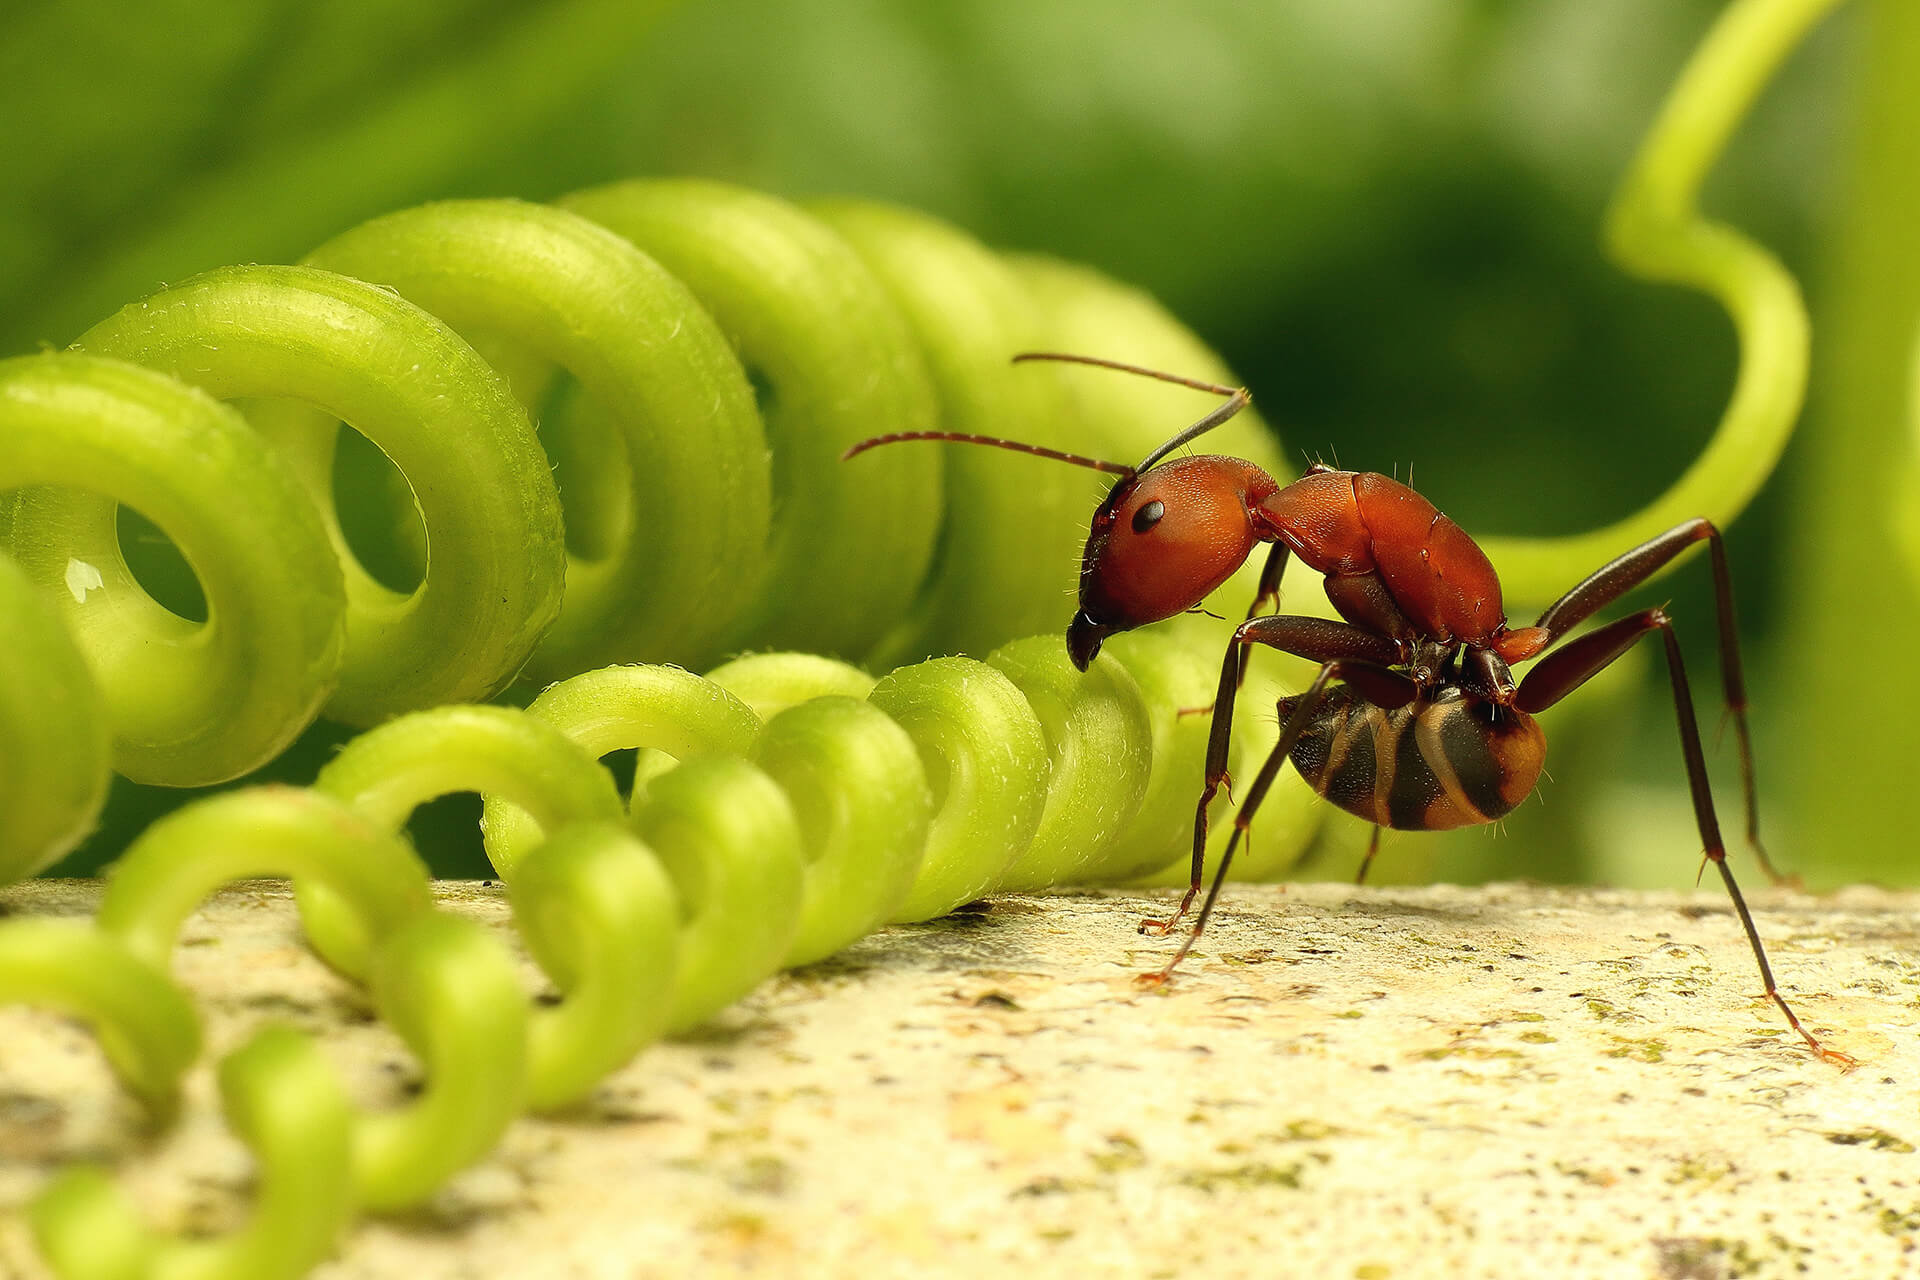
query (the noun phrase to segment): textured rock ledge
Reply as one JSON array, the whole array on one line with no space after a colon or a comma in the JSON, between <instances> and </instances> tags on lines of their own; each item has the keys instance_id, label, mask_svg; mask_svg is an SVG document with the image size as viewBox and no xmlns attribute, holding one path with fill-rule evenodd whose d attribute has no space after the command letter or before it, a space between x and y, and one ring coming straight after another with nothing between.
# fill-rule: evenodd
<instances>
[{"instance_id":1,"label":"textured rock ledge","mask_svg":"<svg viewBox=\"0 0 1920 1280\"><path fill-rule=\"evenodd\" d=\"M933 925L884 931L826 963L775 979L694 1039L656 1047L612 1077L577 1115L517 1122L494 1158L450 1184L427 1212L356 1226L324 1277L968 1276L1017 1267L1027 1274L1515 1277L1889 1276L1920 1271L1920 896L1856 890L1828 900L1760 893L1755 904L1778 974L1804 1019L1860 1064L1845 1072L1806 1053L1767 1003L1724 897L1500 887L1367 890L1317 885L1231 890L1216 928L1168 993L1140 992L1132 979L1165 951L1133 932L1146 900L1119 894L1011 898ZM220 1128L204 1066L179 1129L156 1138L116 1090L85 1032L43 1013L0 1011L0 1276L41 1277L19 1210L53 1164L81 1156L111 1159L158 1224L221 1231L246 1213L249 1161ZM222 1052L266 1017L321 1031L364 1102L398 1098L413 1067L397 1040L301 948L284 888L252 883L221 894L190 925L175 968L207 1011L211 1046ZM9 912L84 912L96 894L91 884L46 882L0 891ZM444 885L448 908L506 925L497 889Z\"/></svg>"}]
</instances>

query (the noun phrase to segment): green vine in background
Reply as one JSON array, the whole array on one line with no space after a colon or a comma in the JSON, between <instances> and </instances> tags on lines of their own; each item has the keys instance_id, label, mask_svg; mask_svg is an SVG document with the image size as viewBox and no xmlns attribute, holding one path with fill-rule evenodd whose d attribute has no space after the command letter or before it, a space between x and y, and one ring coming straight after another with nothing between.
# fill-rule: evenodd
<instances>
[{"instance_id":1,"label":"green vine in background","mask_svg":"<svg viewBox=\"0 0 1920 1280\"><path fill-rule=\"evenodd\" d=\"M1775 256L1733 228L1701 218L1697 208L1698 191L1734 131L1783 60L1840 0L1738 0L1723 13L1686 67L1621 184L1607 216L1605 241L1619 265L1648 279L1684 284L1714 295L1735 322L1740 348L1739 374L1728 405L1707 448L1666 492L1629 517L1603 529L1558 539L1484 539L1511 599L1542 602L1555 598L1583 573L1684 520L1703 515L1723 526L1744 509L1776 466L1802 409L1807 379L1809 326L1800 290Z\"/></svg>"},{"instance_id":2,"label":"green vine in background","mask_svg":"<svg viewBox=\"0 0 1920 1280\"><path fill-rule=\"evenodd\" d=\"M1908 453L1900 490L1910 498L1893 513L1902 551L1907 556L1909 575L1920 581L1920 330L1917 330L1908 366Z\"/></svg>"},{"instance_id":3,"label":"green vine in background","mask_svg":"<svg viewBox=\"0 0 1920 1280\"><path fill-rule=\"evenodd\" d=\"M69 1169L34 1204L33 1227L63 1276L294 1276L323 1259L356 1209L402 1210L484 1155L521 1108L566 1108L653 1039L698 1023L779 969L827 956L887 921L928 920L982 894L1180 872L1207 726L1179 710L1206 701L1223 643L1222 625L1199 617L1117 639L1083 678L1057 638L1092 490L1081 473L982 450L889 450L844 468L835 459L855 437L939 422L1108 457L1138 457L1195 412L1184 394L1073 369L1010 368L1018 349L1078 349L1220 379L1216 360L1147 300L1076 267L997 256L930 218L865 204L793 205L709 183L647 181L584 192L549 208L497 201L447 203L391 214L337 237L299 267L228 267L169 288L93 327L72 352L0 361L0 424L12 440L0 526L25 575L0 567L0 623L21 663L0 694L14 787L3 871L17 878L49 864L89 826L101 800L107 756L127 775L189 786L234 777L271 758L318 713L367 726L306 788L256 788L203 799L154 824L114 866L95 922L0 921L0 993L89 1019L119 1077L165 1121L201 1045L197 1014L167 973L181 922L204 897L239 876L290 877L313 949L371 996L423 1065L424 1088L402 1106L362 1114L305 1036L263 1029L219 1066L223 1106L262 1169L253 1219L230 1237L190 1243L154 1236L101 1172ZM1745 0L1725 16L1678 90L1616 207L1611 240L1638 269L1714 289L1742 326L1743 374L1714 444L1674 491L1624 526L1580 539L1497 545L1520 597L1551 591L1685 506L1729 519L1772 465L1804 385L1806 325L1792 284L1759 249L1692 216L1692 190L1772 67L1830 0ZM400 832L419 804L457 790L486 796L485 839L525 943L560 999L532 1008L500 938L434 910L427 871ZM397 513L396 555L420 582L405 592L367 572L347 544L332 490L340 420L375 440L401 471L423 534ZM208 622L192 625L152 602L119 557L113 504L139 507L179 544L205 590ZM1268 800L1259 847L1268 870L1292 860L1322 812L1296 779ZM1272 660L1236 729L1239 773L1270 744ZM477 705L525 670L558 680L522 710ZM1272 468L1275 453L1246 414L1217 444ZM641 747L632 796L623 802L598 755ZM729 651L796 644L860 661L766 653L690 675ZM1230 618L1253 592L1248 570L1214 600Z\"/></svg>"},{"instance_id":4,"label":"green vine in background","mask_svg":"<svg viewBox=\"0 0 1920 1280\"><path fill-rule=\"evenodd\" d=\"M0 827L0 881L12 882L43 868L86 835L103 805L111 776L109 723L96 684L56 613L14 562L0 555L0 655L0 743L13 744L0 755L0 809L10 816ZM47 726L65 726L62 732L50 733Z\"/></svg>"},{"instance_id":5,"label":"green vine in background","mask_svg":"<svg viewBox=\"0 0 1920 1280\"><path fill-rule=\"evenodd\" d=\"M1915 868L1913 829L1899 798L1913 785L1914 725L1920 701L1906 680L1875 675L1865 655L1920 630L1920 578L1900 552L1920 518L1920 406L1915 405L1916 317L1920 315L1920 260L1913 229L1920 224L1920 154L1911 143L1920 130L1920 7L1901 0L1873 0L1859 9L1859 65L1849 106L1856 120L1846 188L1835 212L1820 356L1817 447L1805 451L1792 477L1796 526L1784 549L1786 589L1795 603L1782 647L1795 656L1788 721L1810 740L1787 782L1805 819L1793 837L1816 888L1867 880L1911 884Z\"/></svg>"}]
</instances>

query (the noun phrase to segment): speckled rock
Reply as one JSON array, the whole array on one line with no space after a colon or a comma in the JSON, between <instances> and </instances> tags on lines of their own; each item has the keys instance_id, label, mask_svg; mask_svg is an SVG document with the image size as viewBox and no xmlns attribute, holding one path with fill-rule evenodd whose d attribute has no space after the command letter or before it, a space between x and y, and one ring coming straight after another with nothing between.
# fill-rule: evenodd
<instances>
[{"instance_id":1,"label":"speckled rock","mask_svg":"<svg viewBox=\"0 0 1920 1280\"><path fill-rule=\"evenodd\" d=\"M1169 946L1134 933L1148 900L1118 894L1014 897L926 926L885 930L825 963L778 977L693 1038L656 1047L610 1078L576 1115L517 1122L493 1158L448 1185L426 1212L358 1224L320 1276L348 1278L1039 1275L1391 1277L1887 1277L1920 1273L1920 896L1857 889L1828 900L1761 892L1755 906L1782 985L1807 1023L1859 1064L1848 1071L1809 1053L1769 1005L1724 897L1511 887L1373 890L1320 885L1232 889L1211 933L1168 991L1135 985ZM226 1229L247 1212L248 1158L220 1126L204 1066L179 1126L158 1138L116 1090L84 1031L36 1011L2 1010L0 1025L0 1276L41 1277L19 1210L54 1163L83 1156L111 1160L157 1223L201 1232ZM217 1052L268 1018L323 1032L360 1100L398 1098L414 1068L362 999L303 952L284 888L252 883L224 893L193 919L175 965L206 1011ZM85 911L93 887L49 882L0 892L13 911ZM445 906L506 927L497 889L448 884Z\"/></svg>"}]
</instances>

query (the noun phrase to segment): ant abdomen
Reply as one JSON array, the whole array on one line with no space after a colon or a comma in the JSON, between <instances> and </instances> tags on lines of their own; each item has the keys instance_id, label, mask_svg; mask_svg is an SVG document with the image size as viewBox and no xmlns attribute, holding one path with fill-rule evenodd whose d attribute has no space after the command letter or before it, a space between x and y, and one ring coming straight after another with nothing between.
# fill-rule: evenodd
<instances>
[{"instance_id":1,"label":"ant abdomen","mask_svg":"<svg viewBox=\"0 0 1920 1280\"><path fill-rule=\"evenodd\" d=\"M1335 805L1369 822L1396 829L1441 830L1487 823L1506 815L1533 791L1544 764L1545 736L1532 716L1504 707L1496 717L1484 713L1488 703L1451 687L1393 710L1369 702L1344 685L1330 685L1289 756L1308 785ZM1287 698L1278 705L1282 723L1289 717L1299 698Z\"/></svg>"}]
</instances>

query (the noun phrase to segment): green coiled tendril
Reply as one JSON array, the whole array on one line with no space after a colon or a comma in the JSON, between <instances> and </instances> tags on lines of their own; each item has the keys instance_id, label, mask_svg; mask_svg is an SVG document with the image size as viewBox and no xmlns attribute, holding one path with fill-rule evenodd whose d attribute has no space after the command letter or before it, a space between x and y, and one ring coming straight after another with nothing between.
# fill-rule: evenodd
<instances>
[{"instance_id":1,"label":"green coiled tendril","mask_svg":"<svg viewBox=\"0 0 1920 1280\"><path fill-rule=\"evenodd\" d=\"M1565 590L1575 577L1681 521L1703 515L1724 527L1749 503L1779 461L1804 403L1809 359L1809 322L1798 284L1775 256L1739 231L1701 216L1697 206L1700 189L1732 134L1784 59L1840 0L1737 0L1725 9L1685 68L1620 185L1606 217L1605 242L1616 262L1635 275L1705 291L1723 306L1735 324L1740 364L1730 400L1706 449L1667 491L1623 521L1588 533L1552 539L1490 538L1482 541L1513 599L1546 602Z\"/></svg>"},{"instance_id":2,"label":"green coiled tendril","mask_svg":"<svg viewBox=\"0 0 1920 1280\"><path fill-rule=\"evenodd\" d=\"M257 769L321 715L365 728L305 788L259 787L204 798L153 824L113 867L95 921L0 920L0 998L52 1006L90 1022L117 1076L164 1122L202 1045L197 1013L169 972L180 924L218 886L242 876L290 878L314 951L366 991L419 1061L424 1087L398 1107L363 1110L301 1032L269 1026L220 1062L222 1105L261 1169L252 1219L230 1236L190 1241L154 1233L101 1170L68 1169L34 1203L32 1225L55 1270L68 1278L299 1276L326 1255L356 1212L407 1209L488 1152L517 1113L570 1107L652 1040L699 1023L779 969L823 958L886 922L928 920L980 896L1076 881L1182 882L1207 723L1225 624L1198 616L1114 639L1083 677L1058 639L1096 482L1085 473L987 449L902 447L838 461L857 438L940 426L1130 461L1200 413L1190 393L1080 368L1009 365L1018 350L1076 350L1224 380L1218 361L1146 297L1072 265L995 254L932 218L865 203L793 204L712 183L649 180L578 193L552 206L466 200L402 211L346 232L294 266L229 267L171 286L99 323L67 351L0 361L0 544L0 741L1 875L14 880L51 864L91 827L111 768L139 781L204 786ZM1743 0L1729 10L1688 71L1614 208L1609 243L1634 269L1715 291L1737 318L1741 377L1715 443L1672 492L1621 526L1577 539L1490 544L1516 599L1545 595L1676 514L1729 518L1772 467L1804 387L1806 325L1794 285L1762 250L1693 214L1697 185L1770 70L1832 0ZM485 796L484 838L525 947L557 998L531 1000L504 939L436 909L427 870L402 833L418 805L463 790ZM343 423L389 458L386 565L363 563L334 492ZM152 599L120 552L117 507L137 508L176 544L205 596L205 622L190 622ZM1244 873L1285 869L1323 811L1290 773L1268 800ZM1271 746L1275 689L1298 668L1263 654L1234 732L1239 776ZM1276 449L1247 413L1208 442L1279 472ZM640 748L631 796L622 798L599 756ZM478 705L522 678L549 685L523 709ZM1210 603L1231 619L1253 595L1252 565Z\"/></svg>"}]
</instances>

